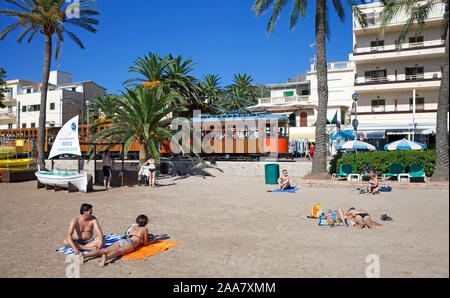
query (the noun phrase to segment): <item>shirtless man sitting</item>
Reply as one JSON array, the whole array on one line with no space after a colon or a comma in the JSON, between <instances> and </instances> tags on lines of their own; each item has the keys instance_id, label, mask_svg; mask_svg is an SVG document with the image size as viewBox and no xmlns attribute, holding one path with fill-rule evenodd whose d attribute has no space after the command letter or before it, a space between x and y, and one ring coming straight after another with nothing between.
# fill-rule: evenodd
<instances>
[{"instance_id":1,"label":"shirtless man sitting","mask_svg":"<svg viewBox=\"0 0 450 298\"><path fill-rule=\"evenodd\" d=\"M80 211L80 215L72 219L70 226L68 230L66 238L63 242L65 246L71 247L76 255L80 255L80 250L86 250L101 249L103 246L104 240L102 231L96 217L92 215L93 211L92 205L86 203L81 206ZM94 229L97 234L97 237L94 237ZM74 240L73 235L75 231L76 237Z\"/></svg>"},{"instance_id":2,"label":"shirtless man sitting","mask_svg":"<svg viewBox=\"0 0 450 298\"><path fill-rule=\"evenodd\" d=\"M348 211L345 215L347 217L351 217L353 218L356 225L356 227L361 228L367 227L373 229L375 228L371 218L367 211L360 209L359 210L352 207Z\"/></svg>"},{"instance_id":3,"label":"shirtless man sitting","mask_svg":"<svg viewBox=\"0 0 450 298\"><path fill-rule=\"evenodd\" d=\"M282 176L278 178L278 186L280 190L283 190L291 188L291 179L288 175L287 170L283 170L282 172Z\"/></svg>"}]
</instances>

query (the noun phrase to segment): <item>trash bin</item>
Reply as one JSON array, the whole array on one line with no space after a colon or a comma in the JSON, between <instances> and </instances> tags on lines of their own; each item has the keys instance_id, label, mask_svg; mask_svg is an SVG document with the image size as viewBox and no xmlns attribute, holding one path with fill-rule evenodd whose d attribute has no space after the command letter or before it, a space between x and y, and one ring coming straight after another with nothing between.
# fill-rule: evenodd
<instances>
[{"instance_id":1,"label":"trash bin","mask_svg":"<svg viewBox=\"0 0 450 298\"><path fill-rule=\"evenodd\" d=\"M278 184L279 172L279 165L277 164L266 164L265 167L265 184Z\"/></svg>"}]
</instances>

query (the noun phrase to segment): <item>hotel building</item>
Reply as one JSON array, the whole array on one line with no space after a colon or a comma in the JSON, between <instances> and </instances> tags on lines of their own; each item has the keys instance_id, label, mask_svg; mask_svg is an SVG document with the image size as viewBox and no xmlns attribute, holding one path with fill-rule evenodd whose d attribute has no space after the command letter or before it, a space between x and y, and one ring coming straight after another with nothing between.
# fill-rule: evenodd
<instances>
[{"instance_id":1,"label":"hotel building","mask_svg":"<svg viewBox=\"0 0 450 298\"><path fill-rule=\"evenodd\" d=\"M434 142L434 135L436 127L436 115L445 46L441 31L445 7L443 3L436 2L426 21L422 32L417 34L417 24L414 24L406 36L405 42L400 45L397 38L407 19L406 15L399 13L387 27L385 35L380 37L381 22L379 17L383 7L381 2L374 0L358 6L366 16L369 25L364 28L353 18L353 52L349 56L349 61L328 63L328 86L329 90L327 118L330 124L326 133L331 134L337 130L354 130L351 121L357 117L359 138L373 144L380 149L387 143L413 135L415 140L429 144ZM314 139L315 123L317 116L318 101L317 90L317 79L314 63L309 72L294 82L266 85L271 91L271 98L259 98L258 105L251 107L251 111L268 111L272 113L282 113L291 117L290 139L307 138ZM356 107L352 97L353 93L358 93L359 99Z\"/></svg>"}]
</instances>

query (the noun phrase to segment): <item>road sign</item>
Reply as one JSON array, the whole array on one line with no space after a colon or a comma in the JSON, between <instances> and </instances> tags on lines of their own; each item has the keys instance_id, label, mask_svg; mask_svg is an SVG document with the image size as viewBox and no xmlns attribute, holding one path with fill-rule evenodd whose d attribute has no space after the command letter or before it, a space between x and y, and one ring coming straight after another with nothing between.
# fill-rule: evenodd
<instances>
[{"instance_id":1,"label":"road sign","mask_svg":"<svg viewBox=\"0 0 450 298\"><path fill-rule=\"evenodd\" d=\"M352 98L355 102L358 101L359 97L359 94L358 93L354 93L352 96Z\"/></svg>"},{"instance_id":2,"label":"road sign","mask_svg":"<svg viewBox=\"0 0 450 298\"><path fill-rule=\"evenodd\" d=\"M355 128L357 128L359 123L357 119L354 119L352 122L352 124L355 130L357 129Z\"/></svg>"}]
</instances>

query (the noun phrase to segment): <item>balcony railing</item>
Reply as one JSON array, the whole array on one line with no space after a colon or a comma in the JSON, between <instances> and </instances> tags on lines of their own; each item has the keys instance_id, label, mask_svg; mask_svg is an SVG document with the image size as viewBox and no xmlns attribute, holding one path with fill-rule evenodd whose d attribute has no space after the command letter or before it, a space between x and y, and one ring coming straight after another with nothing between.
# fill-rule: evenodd
<instances>
[{"instance_id":1,"label":"balcony railing","mask_svg":"<svg viewBox=\"0 0 450 298\"><path fill-rule=\"evenodd\" d=\"M354 55L372 54L376 53L380 53L400 51L405 51L419 49L436 48L445 46L445 40L433 40L431 41L420 42L414 43L405 43L400 46L398 45L388 45L384 46L370 47L356 48L354 51Z\"/></svg>"},{"instance_id":2,"label":"balcony railing","mask_svg":"<svg viewBox=\"0 0 450 298\"><path fill-rule=\"evenodd\" d=\"M426 81L441 80L442 75L439 71L434 73L428 73L411 75L401 74L396 75L398 76L378 77L371 78L367 77L360 77L355 80L355 85L383 84L398 83L407 82L422 81Z\"/></svg>"},{"instance_id":3,"label":"balcony railing","mask_svg":"<svg viewBox=\"0 0 450 298\"><path fill-rule=\"evenodd\" d=\"M445 8L445 3L435 3L433 8L429 11L428 17L426 21L429 21L439 19L443 19ZM381 22L380 13L373 13L375 14L370 14L366 16L367 24L367 28L381 26ZM405 24L408 19L407 15L403 13L400 13L390 21L389 25L398 25ZM358 22L356 18L354 18L353 25L353 29L363 29L363 26Z\"/></svg>"},{"instance_id":4,"label":"balcony railing","mask_svg":"<svg viewBox=\"0 0 450 298\"><path fill-rule=\"evenodd\" d=\"M309 95L296 95L298 96L284 97L275 97L265 98L261 98L258 100L259 104L281 104L300 103L308 103L309 101Z\"/></svg>"},{"instance_id":5,"label":"balcony railing","mask_svg":"<svg viewBox=\"0 0 450 298\"><path fill-rule=\"evenodd\" d=\"M0 113L0 119L7 119L14 118L16 117L16 113L14 112L2 112L4 113Z\"/></svg>"}]
</instances>

